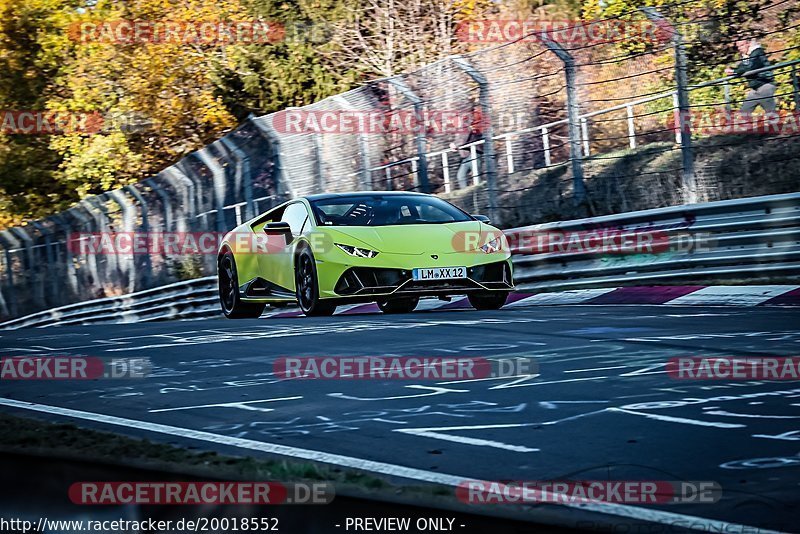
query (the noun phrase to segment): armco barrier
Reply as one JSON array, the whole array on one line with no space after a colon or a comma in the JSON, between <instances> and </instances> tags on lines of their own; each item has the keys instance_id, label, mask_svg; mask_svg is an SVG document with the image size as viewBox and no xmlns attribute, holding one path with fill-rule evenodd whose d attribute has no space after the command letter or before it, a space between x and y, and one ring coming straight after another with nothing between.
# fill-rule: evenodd
<instances>
[{"instance_id":1,"label":"armco barrier","mask_svg":"<svg viewBox=\"0 0 800 534\"><path fill-rule=\"evenodd\" d=\"M762 274L772 277L791 277L800 275L800 193L721 201L632 212L616 215L544 224L511 230L515 232L571 232L602 229L612 229L635 232L648 230L664 232L670 239L669 250L656 254L547 254L515 256L515 281L520 289L573 289L635 283L684 283L688 281L737 277L748 279Z\"/></svg>"},{"instance_id":2,"label":"armco barrier","mask_svg":"<svg viewBox=\"0 0 800 534\"><path fill-rule=\"evenodd\" d=\"M659 231L669 236L669 249L653 254L612 254L589 252L518 255L514 257L516 284L520 290L542 290L577 289L609 285L664 284L725 278L754 278L760 276L795 279L800 277L800 193L786 194L672 207L510 229L507 233L579 232L593 230L611 230L627 232ZM0 328L38 327L52 325L139 322L167 319L212 317L220 315L215 277L211 276L172 284L118 297L104 298L52 309L1 323Z\"/></svg>"}]
</instances>

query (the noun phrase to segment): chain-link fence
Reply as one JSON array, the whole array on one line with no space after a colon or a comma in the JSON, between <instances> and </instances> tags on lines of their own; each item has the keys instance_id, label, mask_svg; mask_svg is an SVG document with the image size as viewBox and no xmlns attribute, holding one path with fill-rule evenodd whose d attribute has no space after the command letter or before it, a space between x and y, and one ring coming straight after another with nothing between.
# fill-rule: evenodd
<instances>
[{"instance_id":1,"label":"chain-link fence","mask_svg":"<svg viewBox=\"0 0 800 534\"><path fill-rule=\"evenodd\" d=\"M182 253L167 246L139 253L104 253L101 235L123 235L134 241L139 234L173 235L224 231L288 199L324 191L409 190L440 194L470 212L487 214L502 227L682 204L794 191L800 186L800 114L800 92L797 25L774 14L785 10L786 0L774 0L761 14L773 30L761 32L771 62L778 129L750 125L739 130L703 120L738 109L750 95L744 83L754 75L689 82L715 65L688 62L686 50L709 39L708 22L714 15L686 19L679 11L634 11L622 17L587 24L625 24L638 29L633 40L624 31L614 38L559 39L540 31L468 54L446 58L411 73L375 81L311 105L251 119L230 134L141 183L84 200L63 213L0 232L0 315L9 317L92 298L124 294L178 280L214 274L215 254Z\"/></svg>"}]
</instances>

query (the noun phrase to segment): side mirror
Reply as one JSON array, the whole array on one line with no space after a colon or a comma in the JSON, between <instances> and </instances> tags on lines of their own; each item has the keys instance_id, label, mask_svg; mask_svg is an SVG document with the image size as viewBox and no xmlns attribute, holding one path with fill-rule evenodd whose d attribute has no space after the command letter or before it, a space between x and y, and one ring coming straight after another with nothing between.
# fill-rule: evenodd
<instances>
[{"instance_id":1,"label":"side mirror","mask_svg":"<svg viewBox=\"0 0 800 534\"><path fill-rule=\"evenodd\" d=\"M484 223L489 224L491 223L490 218L484 215L483 215L476 214L471 216L476 220Z\"/></svg>"},{"instance_id":2,"label":"side mirror","mask_svg":"<svg viewBox=\"0 0 800 534\"><path fill-rule=\"evenodd\" d=\"M289 223L284 221L280 221L276 222L269 222L264 225L263 228L264 233L268 236L283 236L283 241L284 245L288 245L292 239L292 231Z\"/></svg>"},{"instance_id":3,"label":"side mirror","mask_svg":"<svg viewBox=\"0 0 800 534\"><path fill-rule=\"evenodd\" d=\"M280 234L291 233L291 228L289 223L284 221L280 221L278 222L270 222L266 223L263 227L263 231L267 234Z\"/></svg>"}]
</instances>

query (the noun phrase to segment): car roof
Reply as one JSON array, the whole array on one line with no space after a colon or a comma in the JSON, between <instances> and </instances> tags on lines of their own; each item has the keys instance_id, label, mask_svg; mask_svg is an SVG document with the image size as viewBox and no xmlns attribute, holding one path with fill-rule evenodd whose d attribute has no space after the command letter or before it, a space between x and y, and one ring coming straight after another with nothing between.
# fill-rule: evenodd
<instances>
[{"instance_id":1,"label":"car roof","mask_svg":"<svg viewBox=\"0 0 800 534\"><path fill-rule=\"evenodd\" d=\"M372 195L391 196L400 196L404 195L411 196L431 196L422 193L403 191L353 191L355 192L333 193L325 193L310 195L303 197L309 201L313 201L335 199Z\"/></svg>"}]
</instances>

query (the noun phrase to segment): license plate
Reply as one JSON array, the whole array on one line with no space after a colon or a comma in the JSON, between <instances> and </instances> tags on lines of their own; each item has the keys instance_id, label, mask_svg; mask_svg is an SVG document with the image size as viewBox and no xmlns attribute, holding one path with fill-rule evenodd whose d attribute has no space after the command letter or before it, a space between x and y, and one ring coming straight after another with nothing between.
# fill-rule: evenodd
<instances>
[{"instance_id":1,"label":"license plate","mask_svg":"<svg viewBox=\"0 0 800 534\"><path fill-rule=\"evenodd\" d=\"M466 278L467 274L466 267L443 267L439 268L423 268L413 269L412 276L413 280L432 280L451 279Z\"/></svg>"}]
</instances>

